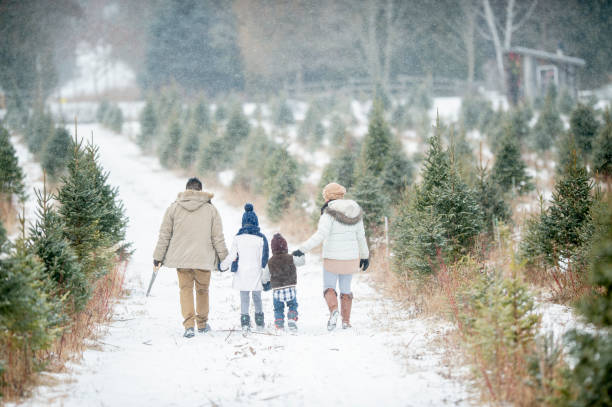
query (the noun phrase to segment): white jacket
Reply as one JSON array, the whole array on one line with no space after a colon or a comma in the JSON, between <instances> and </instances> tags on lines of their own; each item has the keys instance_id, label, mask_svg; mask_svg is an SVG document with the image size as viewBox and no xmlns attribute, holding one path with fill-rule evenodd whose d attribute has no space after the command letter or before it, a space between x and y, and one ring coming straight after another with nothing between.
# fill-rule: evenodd
<instances>
[{"instance_id":1,"label":"white jacket","mask_svg":"<svg viewBox=\"0 0 612 407\"><path fill-rule=\"evenodd\" d=\"M233 280L233 288L242 291L259 291L263 289L262 284L262 259L264 242L262 237L249 234L242 234L234 237L229 254L221 263L221 270L229 269L234 260L239 256L238 267L238 271L234 273Z\"/></svg>"},{"instance_id":2,"label":"white jacket","mask_svg":"<svg viewBox=\"0 0 612 407\"><path fill-rule=\"evenodd\" d=\"M319 221L317 231L305 242L298 249L305 253L311 250L323 242L323 251L322 255L323 259L345 260L364 259L369 258L369 251L367 245L362 217L363 213L360 207L355 201L346 199L330 201Z\"/></svg>"}]
</instances>

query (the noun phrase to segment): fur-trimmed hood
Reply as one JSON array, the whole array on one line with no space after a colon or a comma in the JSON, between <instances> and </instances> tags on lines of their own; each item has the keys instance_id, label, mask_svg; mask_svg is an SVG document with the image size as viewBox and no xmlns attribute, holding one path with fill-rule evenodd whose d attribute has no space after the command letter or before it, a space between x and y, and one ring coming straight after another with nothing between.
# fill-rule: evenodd
<instances>
[{"instance_id":1,"label":"fur-trimmed hood","mask_svg":"<svg viewBox=\"0 0 612 407\"><path fill-rule=\"evenodd\" d=\"M339 222L348 225L353 225L358 223L363 218L363 212L360 206L354 200L346 199L341 199L339 200L334 200L329 202L325 212Z\"/></svg>"},{"instance_id":2,"label":"fur-trimmed hood","mask_svg":"<svg viewBox=\"0 0 612 407\"><path fill-rule=\"evenodd\" d=\"M213 193L205 191L187 190L179 193L177 198L176 203L188 211L192 212L196 210L206 203L210 202L214 195Z\"/></svg>"}]
</instances>

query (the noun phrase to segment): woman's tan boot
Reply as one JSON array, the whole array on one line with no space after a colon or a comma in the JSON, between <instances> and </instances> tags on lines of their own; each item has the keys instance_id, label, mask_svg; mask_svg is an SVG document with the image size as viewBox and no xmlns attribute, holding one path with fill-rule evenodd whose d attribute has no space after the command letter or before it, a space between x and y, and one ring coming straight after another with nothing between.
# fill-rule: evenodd
<instances>
[{"instance_id":1,"label":"woman's tan boot","mask_svg":"<svg viewBox=\"0 0 612 407\"><path fill-rule=\"evenodd\" d=\"M327 325L328 332L334 330L336 326L338 315L338 305L337 294L335 290L331 288L329 288L324 291L324 297L327 303L330 312L330 316Z\"/></svg>"},{"instance_id":2,"label":"woman's tan boot","mask_svg":"<svg viewBox=\"0 0 612 407\"><path fill-rule=\"evenodd\" d=\"M341 302L342 328L344 329L351 328L350 322L350 318L353 296L352 292L349 294L340 294Z\"/></svg>"}]
</instances>

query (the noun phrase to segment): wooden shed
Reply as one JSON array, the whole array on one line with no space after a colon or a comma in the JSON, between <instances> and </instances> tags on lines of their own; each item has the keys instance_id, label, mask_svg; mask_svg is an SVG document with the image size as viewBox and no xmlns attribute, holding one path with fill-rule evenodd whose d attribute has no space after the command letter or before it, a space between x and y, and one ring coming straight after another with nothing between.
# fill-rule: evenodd
<instances>
[{"instance_id":1,"label":"wooden shed","mask_svg":"<svg viewBox=\"0 0 612 407\"><path fill-rule=\"evenodd\" d=\"M578 88L577 70L585 65L584 59L564 55L561 51L554 53L522 47L513 47L505 52L505 65L508 85L507 90L509 100L513 105L523 100L531 102L537 98L545 95L550 85L554 85L559 89L566 89L576 99Z\"/></svg>"}]
</instances>

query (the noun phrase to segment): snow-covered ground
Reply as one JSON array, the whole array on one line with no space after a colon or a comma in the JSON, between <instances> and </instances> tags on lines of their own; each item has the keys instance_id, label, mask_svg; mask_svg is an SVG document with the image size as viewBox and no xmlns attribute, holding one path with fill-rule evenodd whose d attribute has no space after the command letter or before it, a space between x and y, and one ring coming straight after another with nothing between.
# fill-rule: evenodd
<instances>
[{"instance_id":1,"label":"snow-covered ground","mask_svg":"<svg viewBox=\"0 0 612 407\"><path fill-rule=\"evenodd\" d=\"M66 373L52 375L60 384L36 388L32 397L22 404L28 406L150 406L263 405L293 406L308 405L364 406L374 405L429 406L470 404L467 384L458 380L462 372L446 365L439 339L450 326L434 320L416 318L374 289L367 274L355 275L354 282L353 330L328 332L325 327L327 311L322 296L321 265L319 257L308 255L306 266L298 270L299 331L297 335L276 332L271 323L273 317L271 293L263 293L267 330L264 334L252 334L245 338L235 329L239 329L239 294L231 288L231 273L213 273L210 295L212 332L192 339L183 339L176 272L162 267L149 298L143 296L152 271L151 256L164 210L184 187L185 179L161 168L155 157L144 157L133 143L96 125L81 124L78 134L89 135L92 131L100 150L102 164L110 173L109 182L118 186L130 220L128 239L134 243L135 254L128 268L127 285L130 295L116 305L114 319L104 336L96 340L95 346L85 352L81 361L69 365ZM223 219L227 245L240 226L242 211L226 204L220 195L213 199ZM260 216L263 231L270 237L276 230ZM25 170L35 175L27 180L30 186L40 176L26 163ZM25 150L19 146L20 164L28 160Z\"/></svg>"}]
</instances>

